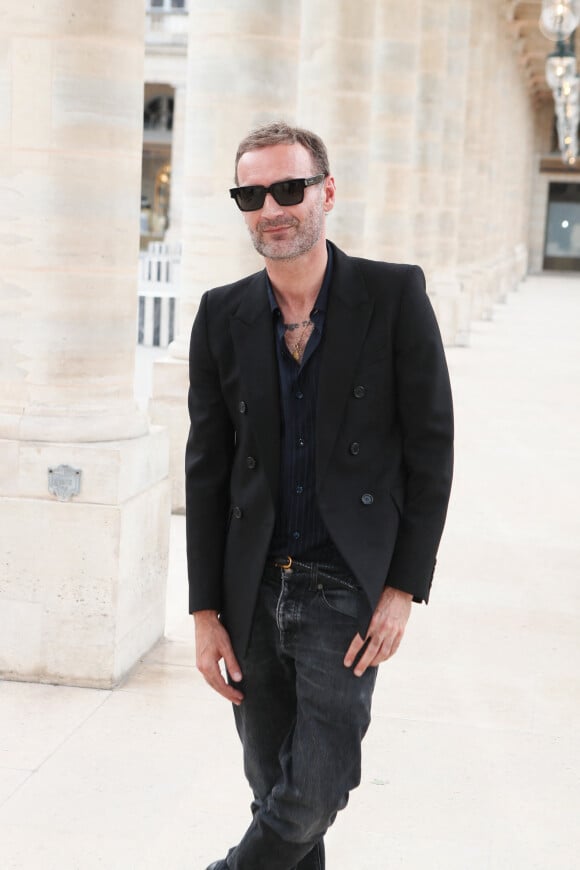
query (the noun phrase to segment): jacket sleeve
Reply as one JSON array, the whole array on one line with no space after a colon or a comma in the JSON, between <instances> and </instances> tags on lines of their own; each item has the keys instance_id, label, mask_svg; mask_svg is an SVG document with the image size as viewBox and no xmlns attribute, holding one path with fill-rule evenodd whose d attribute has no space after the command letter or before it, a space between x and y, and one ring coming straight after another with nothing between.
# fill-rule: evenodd
<instances>
[{"instance_id":1,"label":"jacket sleeve","mask_svg":"<svg viewBox=\"0 0 580 870\"><path fill-rule=\"evenodd\" d=\"M395 333L395 362L398 416L401 424L405 481L405 496L396 543L387 578L387 585L412 593L416 601L428 601L438 547L445 521L451 485L453 464L453 414L450 382L440 333L432 307L426 293L424 274L418 266L408 268L406 284L402 292Z\"/></svg>"},{"instance_id":2,"label":"jacket sleeve","mask_svg":"<svg viewBox=\"0 0 580 870\"><path fill-rule=\"evenodd\" d=\"M229 509L229 478L234 449L234 430L221 388L218 366L210 348L208 318L209 298L207 292L202 298L192 329L189 368L190 382L188 398L190 428L185 457L187 554L189 587L189 612L206 609L221 610L222 602L221 594L224 545Z\"/></svg>"}]
</instances>

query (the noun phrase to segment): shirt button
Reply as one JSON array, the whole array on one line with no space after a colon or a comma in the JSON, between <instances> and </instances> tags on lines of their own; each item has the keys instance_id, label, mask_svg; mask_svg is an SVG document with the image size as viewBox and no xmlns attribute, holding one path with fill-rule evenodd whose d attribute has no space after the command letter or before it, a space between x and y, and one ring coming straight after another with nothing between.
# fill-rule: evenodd
<instances>
[{"instance_id":1,"label":"shirt button","mask_svg":"<svg viewBox=\"0 0 580 870\"><path fill-rule=\"evenodd\" d=\"M302 447L301 448L305 446L305 442L304 438L300 437L297 443L298 447Z\"/></svg>"},{"instance_id":2,"label":"shirt button","mask_svg":"<svg viewBox=\"0 0 580 870\"><path fill-rule=\"evenodd\" d=\"M298 531L294 531L292 534L292 536L294 540L298 540L300 537L300 532Z\"/></svg>"},{"instance_id":3,"label":"shirt button","mask_svg":"<svg viewBox=\"0 0 580 870\"><path fill-rule=\"evenodd\" d=\"M246 464L248 468L249 469L253 469L255 468L257 463L256 462L255 458L251 456L248 456L246 460Z\"/></svg>"},{"instance_id":4,"label":"shirt button","mask_svg":"<svg viewBox=\"0 0 580 870\"><path fill-rule=\"evenodd\" d=\"M304 395L301 391L298 391L296 394L296 399L300 400L303 399Z\"/></svg>"},{"instance_id":5,"label":"shirt button","mask_svg":"<svg viewBox=\"0 0 580 870\"><path fill-rule=\"evenodd\" d=\"M351 455L355 456L359 454L360 450L360 444L357 442L352 442L349 447L349 451Z\"/></svg>"},{"instance_id":6,"label":"shirt button","mask_svg":"<svg viewBox=\"0 0 580 870\"><path fill-rule=\"evenodd\" d=\"M235 506L232 511L232 516L236 519L241 519L242 515L242 511L240 507L236 506Z\"/></svg>"},{"instance_id":7,"label":"shirt button","mask_svg":"<svg viewBox=\"0 0 580 870\"><path fill-rule=\"evenodd\" d=\"M365 505L372 505L374 501L374 498L372 494L368 493L364 493L361 497L361 502Z\"/></svg>"},{"instance_id":8,"label":"shirt button","mask_svg":"<svg viewBox=\"0 0 580 870\"><path fill-rule=\"evenodd\" d=\"M366 390L364 386L360 385L358 385L354 388L353 393L355 397L355 398L359 399L363 398L366 394Z\"/></svg>"},{"instance_id":9,"label":"shirt button","mask_svg":"<svg viewBox=\"0 0 580 870\"><path fill-rule=\"evenodd\" d=\"M304 487L301 485L297 485L295 491L298 494L302 494L304 490Z\"/></svg>"},{"instance_id":10,"label":"shirt button","mask_svg":"<svg viewBox=\"0 0 580 870\"><path fill-rule=\"evenodd\" d=\"M247 405L245 401L240 401L238 406L239 412L244 415L247 411Z\"/></svg>"}]
</instances>

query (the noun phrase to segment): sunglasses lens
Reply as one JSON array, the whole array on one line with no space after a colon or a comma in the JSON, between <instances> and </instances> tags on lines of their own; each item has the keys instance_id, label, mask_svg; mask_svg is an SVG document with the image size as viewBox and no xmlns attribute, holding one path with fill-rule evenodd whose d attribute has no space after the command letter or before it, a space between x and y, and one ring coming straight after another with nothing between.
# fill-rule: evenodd
<instances>
[{"instance_id":1,"label":"sunglasses lens","mask_svg":"<svg viewBox=\"0 0 580 870\"><path fill-rule=\"evenodd\" d=\"M267 193L271 193L277 203L282 206L292 206L304 202L305 179L291 179L285 181L275 182L269 188L259 185L242 187L231 189L231 194L235 199L238 206L242 211L254 211L263 208Z\"/></svg>"},{"instance_id":2,"label":"sunglasses lens","mask_svg":"<svg viewBox=\"0 0 580 870\"><path fill-rule=\"evenodd\" d=\"M296 205L303 201L304 193L304 179L298 179L279 182L272 184L271 191L276 201L279 205L287 206Z\"/></svg>"},{"instance_id":3,"label":"sunglasses lens","mask_svg":"<svg viewBox=\"0 0 580 870\"><path fill-rule=\"evenodd\" d=\"M238 188L235 198L239 208L243 211L250 211L259 209L263 206L265 198L265 191L263 187L259 186L250 186L246 187Z\"/></svg>"}]
</instances>

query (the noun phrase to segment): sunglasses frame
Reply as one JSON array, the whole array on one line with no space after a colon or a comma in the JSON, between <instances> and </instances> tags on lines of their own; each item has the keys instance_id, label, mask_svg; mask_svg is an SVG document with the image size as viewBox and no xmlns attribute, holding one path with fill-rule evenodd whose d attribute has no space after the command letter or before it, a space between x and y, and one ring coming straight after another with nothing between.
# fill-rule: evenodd
<instances>
[{"instance_id":1,"label":"sunglasses frame","mask_svg":"<svg viewBox=\"0 0 580 870\"><path fill-rule=\"evenodd\" d=\"M239 187L230 188L230 197L234 199L240 211L245 212L257 211L263 208L267 194L270 193L278 205L285 207L297 205L303 202L305 189L308 187L319 183L326 178L326 174L322 173L308 178L293 178L275 182L268 187L261 185L250 185ZM302 185L301 196L297 202L289 203L280 202L276 194L277 187L291 182L294 183L298 182ZM251 208L243 208L237 198L241 191L249 189L247 188L252 188L260 192L263 196L259 205Z\"/></svg>"}]
</instances>

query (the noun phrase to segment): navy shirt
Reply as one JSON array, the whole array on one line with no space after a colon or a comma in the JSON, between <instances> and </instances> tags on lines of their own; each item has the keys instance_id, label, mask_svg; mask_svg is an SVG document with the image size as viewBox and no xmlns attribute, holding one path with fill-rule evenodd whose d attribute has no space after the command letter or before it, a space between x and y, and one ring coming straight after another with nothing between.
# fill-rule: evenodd
<instances>
[{"instance_id":1,"label":"navy shirt","mask_svg":"<svg viewBox=\"0 0 580 870\"><path fill-rule=\"evenodd\" d=\"M268 279L268 291L275 331L280 390L281 420L280 484L275 526L270 548L270 557L275 558L289 555L304 558L333 547L318 509L315 490L315 459L316 411L320 362L329 289L332 275L332 251L327 244L328 260L323 282L310 317L314 325L300 364L293 358L286 346L284 322Z\"/></svg>"}]
</instances>

